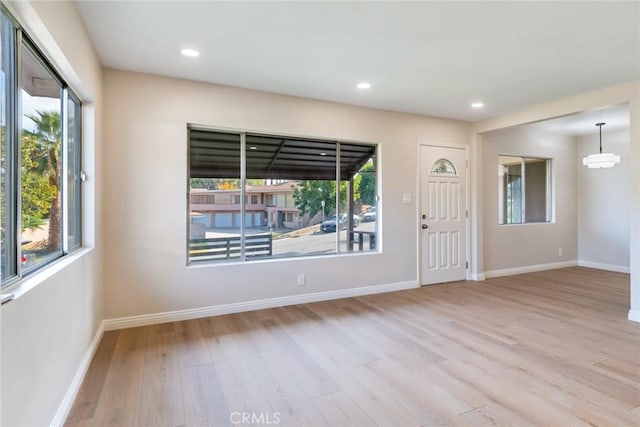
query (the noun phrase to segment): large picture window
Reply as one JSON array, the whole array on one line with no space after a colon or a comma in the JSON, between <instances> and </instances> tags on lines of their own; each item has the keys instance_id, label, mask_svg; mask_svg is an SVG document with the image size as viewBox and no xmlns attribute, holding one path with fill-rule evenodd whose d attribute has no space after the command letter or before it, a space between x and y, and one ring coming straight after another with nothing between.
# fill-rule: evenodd
<instances>
[{"instance_id":1,"label":"large picture window","mask_svg":"<svg viewBox=\"0 0 640 427\"><path fill-rule=\"evenodd\" d=\"M81 246L81 191L80 187L81 103L34 45L5 11L1 8L1 66L0 83L2 91L0 120L2 124L2 186L1 212L2 284L3 288L27 274L37 270Z\"/></svg>"},{"instance_id":2,"label":"large picture window","mask_svg":"<svg viewBox=\"0 0 640 427\"><path fill-rule=\"evenodd\" d=\"M342 253L376 251L379 247L376 237L378 232L377 210L376 145L348 143L293 137L240 132L236 133L189 127L189 262L249 261L263 259L324 255Z\"/></svg>"},{"instance_id":3,"label":"large picture window","mask_svg":"<svg viewBox=\"0 0 640 427\"><path fill-rule=\"evenodd\" d=\"M536 158L499 155L499 224L517 224L550 222L551 218L550 186L551 160Z\"/></svg>"}]
</instances>

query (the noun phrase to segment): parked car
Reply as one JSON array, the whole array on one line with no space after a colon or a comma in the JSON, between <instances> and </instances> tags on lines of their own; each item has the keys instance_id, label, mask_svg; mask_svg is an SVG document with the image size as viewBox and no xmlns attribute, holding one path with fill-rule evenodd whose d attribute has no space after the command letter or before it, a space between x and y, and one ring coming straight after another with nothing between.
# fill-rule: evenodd
<instances>
[{"instance_id":1,"label":"parked car","mask_svg":"<svg viewBox=\"0 0 640 427\"><path fill-rule=\"evenodd\" d=\"M375 221L377 216L376 215L376 207L371 207L367 209L367 211L363 214L362 221L364 222L368 222Z\"/></svg>"},{"instance_id":2,"label":"parked car","mask_svg":"<svg viewBox=\"0 0 640 427\"><path fill-rule=\"evenodd\" d=\"M332 215L328 220L324 221L321 225L320 230L325 233L330 232L336 232L336 215ZM341 214L339 222L340 226L340 229L346 229L348 225L347 222L348 217L347 214ZM353 215L353 220L354 228L358 226L360 222L360 218L356 215Z\"/></svg>"},{"instance_id":3,"label":"parked car","mask_svg":"<svg viewBox=\"0 0 640 427\"><path fill-rule=\"evenodd\" d=\"M21 243L23 247L22 249L21 260L22 269L30 267L32 265L36 262L37 256L34 252L29 250L25 250L24 245L27 245L33 242L29 240L25 241L22 241Z\"/></svg>"}]
</instances>

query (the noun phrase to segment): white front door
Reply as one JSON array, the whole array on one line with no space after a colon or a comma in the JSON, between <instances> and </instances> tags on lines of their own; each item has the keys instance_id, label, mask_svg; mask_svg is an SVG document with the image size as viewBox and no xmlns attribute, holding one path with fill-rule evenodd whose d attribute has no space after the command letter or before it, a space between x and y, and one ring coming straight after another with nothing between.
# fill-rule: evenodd
<instances>
[{"instance_id":1,"label":"white front door","mask_svg":"<svg viewBox=\"0 0 640 427\"><path fill-rule=\"evenodd\" d=\"M465 149L429 146L421 146L420 213L421 271L421 284L425 285L466 279L466 225L466 193L467 153Z\"/></svg>"}]
</instances>

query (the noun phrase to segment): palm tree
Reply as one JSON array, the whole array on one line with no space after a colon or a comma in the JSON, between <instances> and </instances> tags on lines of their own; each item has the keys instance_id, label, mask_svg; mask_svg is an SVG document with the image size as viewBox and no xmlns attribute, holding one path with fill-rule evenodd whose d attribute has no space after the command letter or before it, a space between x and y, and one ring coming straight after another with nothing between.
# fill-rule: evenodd
<instances>
[{"instance_id":1,"label":"palm tree","mask_svg":"<svg viewBox=\"0 0 640 427\"><path fill-rule=\"evenodd\" d=\"M49 184L55 191L55 195L51 202L51 208L49 214L49 225L47 245L47 249L52 251L61 249L62 227L62 202L61 185L62 169L61 154L62 130L60 113L56 111L41 111L37 110L35 115L28 115L26 116L34 122L35 127L33 132L26 131L25 133L35 137L38 147L41 151L40 157L36 160L38 163L38 172L48 178Z\"/></svg>"}]
</instances>

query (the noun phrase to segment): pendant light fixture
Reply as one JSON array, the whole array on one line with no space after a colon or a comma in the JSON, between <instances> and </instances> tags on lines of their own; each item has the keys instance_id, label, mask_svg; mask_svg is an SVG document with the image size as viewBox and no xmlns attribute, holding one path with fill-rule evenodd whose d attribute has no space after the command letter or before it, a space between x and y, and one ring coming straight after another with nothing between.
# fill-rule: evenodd
<instances>
[{"instance_id":1,"label":"pendant light fixture","mask_svg":"<svg viewBox=\"0 0 640 427\"><path fill-rule=\"evenodd\" d=\"M620 162L620 156L616 155L612 153L602 153L602 127L607 123L601 122L594 125L599 127L600 139L599 153L595 154L589 155L583 158L583 165L589 168L609 168L613 167Z\"/></svg>"}]
</instances>

